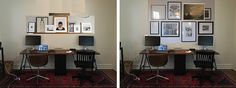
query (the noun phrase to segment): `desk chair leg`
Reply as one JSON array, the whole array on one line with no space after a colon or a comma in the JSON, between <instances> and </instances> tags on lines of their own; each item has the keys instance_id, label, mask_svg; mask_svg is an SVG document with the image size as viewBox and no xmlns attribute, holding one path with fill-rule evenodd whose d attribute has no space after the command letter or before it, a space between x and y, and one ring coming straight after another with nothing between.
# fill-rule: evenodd
<instances>
[{"instance_id":1,"label":"desk chair leg","mask_svg":"<svg viewBox=\"0 0 236 88\"><path fill-rule=\"evenodd\" d=\"M157 74L154 76L147 79L146 81L148 81L155 78L163 78L161 79L169 80L169 78L159 75L159 70L157 70Z\"/></svg>"},{"instance_id":2,"label":"desk chair leg","mask_svg":"<svg viewBox=\"0 0 236 88\"><path fill-rule=\"evenodd\" d=\"M32 77L27 79L27 81L29 81L35 78L37 78L37 82L39 77L40 78L44 79L49 80L49 78L42 76L39 74L39 68L38 66L38 70L36 75Z\"/></svg>"}]
</instances>

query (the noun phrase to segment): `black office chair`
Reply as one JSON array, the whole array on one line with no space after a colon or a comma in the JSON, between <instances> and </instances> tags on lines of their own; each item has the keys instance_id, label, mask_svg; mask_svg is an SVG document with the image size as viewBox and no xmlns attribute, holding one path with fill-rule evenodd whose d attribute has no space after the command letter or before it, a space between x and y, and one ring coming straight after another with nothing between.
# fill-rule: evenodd
<instances>
[{"instance_id":1,"label":"black office chair","mask_svg":"<svg viewBox=\"0 0 236 88\"><path fill-rule=\"evenodd\" d=\"M213 62L214 64L214 56L215 52L210 51L206 51L202 50L203 51L195 51L196 55L196 61L195 59L194 63L197 68L201 68L201 73L200 71L197 75L193 76L192 75L192 79L196 78L200 81L200 85L203 80L210 81L212 83L215 81L211 80L212 73L211 75L209 71L207 73L206 69L210 69L212 71L214 67Z\"/></svg>"},{"instance_id":2,"label":"black office chair","mask_svg":"<svg viewBox=\"0 0 236 88\"><path fill-rule=\"evenodd\" d=\"M77 79L83 80L87 80L93 83L93 80L91 79L91 75L87 74L88 72L85 70L89 68L92 69L94 68L95 60L95 51L77 51L77 57L75 61L74 62L76 66L76 68L82 68L81 72L80 70L79 73L77 75L72 77L72 79L79 78ZM81 80L80 82L82 82Z\"/></svg>"}]
</instances>

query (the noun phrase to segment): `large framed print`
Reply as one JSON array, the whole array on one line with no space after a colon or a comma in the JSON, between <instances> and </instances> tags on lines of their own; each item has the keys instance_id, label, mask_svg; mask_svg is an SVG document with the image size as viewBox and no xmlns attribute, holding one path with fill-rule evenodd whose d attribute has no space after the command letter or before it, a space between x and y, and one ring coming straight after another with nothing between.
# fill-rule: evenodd
<instances>
[{"instance_id":1,"label":"large framed print","mask_svg":"<svg viewBox=\"0 0 236 88\"><path fill-rule=\"evenodd\" d=\"M196 40L196 22L194 21L183 21L182 24L182 34L181 41L184 42L195 42Z\"/></svg>"},{"instance_id":2,"label":"large framed print","mask_svg":"<svg viewBox=\"0 0 236 88\"><path fill-rule=\"evenodd\" d=\"M176 1L168 1L168 7L167 16L169 20L180 20L181 18L181 17L182 11L181 13L182 7L182 2Z\"/></svg>"},{"instance_id":3,"label":"large framed print","mask_svg":"<svg viewBox=\"0 0 236 88\"><path fill-rule=\"evenodd\" d=\"M214 22L207 22L203 21L205 22L198 22L198 34L201 35L213 35L214 33Z\"/></svg>"},{"instance_id":4,"label":"large framed print","mask_svg":"<svg viewBox=\"0 0 236 88\"><path fill-rule=\"evenodd\" d=\"M204 10L205 12L204 7L204 3L186 3L183 5L184 11L184 20L204 20Z\"/></svg>"},{"instance_id":5,"label":"large framed print","mask_svg":"<svg viewBox=\"0 0 236 88\"><path fill-rule=\"evenodd\" d=\"M165 20L166 18L166 6L164 5L151 5L150 9L151 7L150 12L151 21L152 20Z\"/></svg>"},{"instance_id":6,"label":"large framed print","mask_svg":"<svg viewBox=\"0 0 236 88\"><path fill-rule=\"evenodd\" d=\"M150 24L150 34L153 35L159 35L159 22L157 21L151 21Z\"/></svg>"},{"instance_id":7,"label":"large framed print","mask_svg":"<svg viewBox=\"0 0 236 88\"><path fill-rule=\"evenodd\" d=\"M36 17L36 32L45 32L45 25L48 25L48 17Z\"/></svg>"},{"instance_id":8,"label":"large framed print","mask_svg":"<svg viewBox=\"0 0 236 88\"><path fill-rule=\"evenodd\" d=\"M68 26L68 17L66 16L54 16L54 22L55 28L55 32L67 32Z\"/></svg>"},{"instance_id":9,"label":"large framed print","mask_svg":"<svg viewBox=\"0 0 236 88\"><path fill-rule=\"evenodd\" d=\"M179 21L162 21L161 24L161 36L164 37L179 37L180 23Z\"/></svg>"}]
</instances>

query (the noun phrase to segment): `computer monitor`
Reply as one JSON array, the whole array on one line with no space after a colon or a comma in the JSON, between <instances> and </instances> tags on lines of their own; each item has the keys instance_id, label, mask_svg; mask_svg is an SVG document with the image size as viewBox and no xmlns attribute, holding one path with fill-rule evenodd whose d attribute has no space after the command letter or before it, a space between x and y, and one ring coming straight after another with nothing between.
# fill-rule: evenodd
<instances>
[{"instance_id":1,"label":"computer monitor","mask_svg":"<svg viewBox=\"0 0 236 88\"><path fill-rule=\"evenodd\" d=\"M145 46L160 46L160 37L158 36L145 36Z\"/></svg>"},{"instance_id":2,"label":"computer monitor","mask_svg":"<svg viewBox=\"0 0 236 88\"><path fill-rule=\"evenodd\" d=\"M41 45L41 36L30 35L26 35L28 36L25 36L25 45L29 45L33 46L37 45Z\"/></svg>"},{"instance_id":3,"label":"computer monitor","mask_svg":"<svg viewBox=\"0 0 236 88\"><path fill-rule=\"evenodd\" d=\"M84 49L87 49L86 46L94 46L94 36L79 36L79 45L84 47Z\"/></svg>"},{"instance_id":4,"label":"computer monitor","mask_svg":"<svg viewBox=\"0 0 236 88\"><path fill-rule=\"evenodd\" d=\"M213 46L213 36L198 36L198 45L203 46Z\"/></svg>"}]
</instances>

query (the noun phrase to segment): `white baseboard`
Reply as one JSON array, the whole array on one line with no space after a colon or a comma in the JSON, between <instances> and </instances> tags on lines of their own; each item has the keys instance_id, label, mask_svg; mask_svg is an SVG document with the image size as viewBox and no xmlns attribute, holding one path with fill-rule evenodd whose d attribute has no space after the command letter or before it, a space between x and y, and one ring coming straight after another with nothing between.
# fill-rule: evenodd
<instances>
[{"instance_id":1,"label":"white baseboard","mask_svg":"<svg viewBox=\"0 0 236 88\"><path fill-rule=\"evenodd\" d=\"M98 69L114 69L114 66L111 64L98 64L97 67L98 65ZM44 69L54 69L54 65L48 65L46 66L41 68ZM69 65L67 65L67 69L76 69L75 65L73 64ZM20 69L20 65L15 65L14 64L13 69ZM33 69L35 68L33 67L32 67ZM28 68L27 68L25 69L30 69Z\"/></svg>"},{"instance_id":2,"label":"white baseboard","mask_svg":"<svg viewBox=\"0 0 236 88\"><path fill-rule=\"evenodd\" d=\"M231 64L217 64L217 69L233 69L233 65ZM170 65L162 67L159 69L173 69L174 67L174 65ZM186 66L187 69L195 69L197 68L193 65L191 66ZM140 67L140 65L133 65L133 69L139 69ZM149 68L147 67L146 67L147 69ZM236 70L235 68L234 70Z\"/></svg>"}]
</instances>

